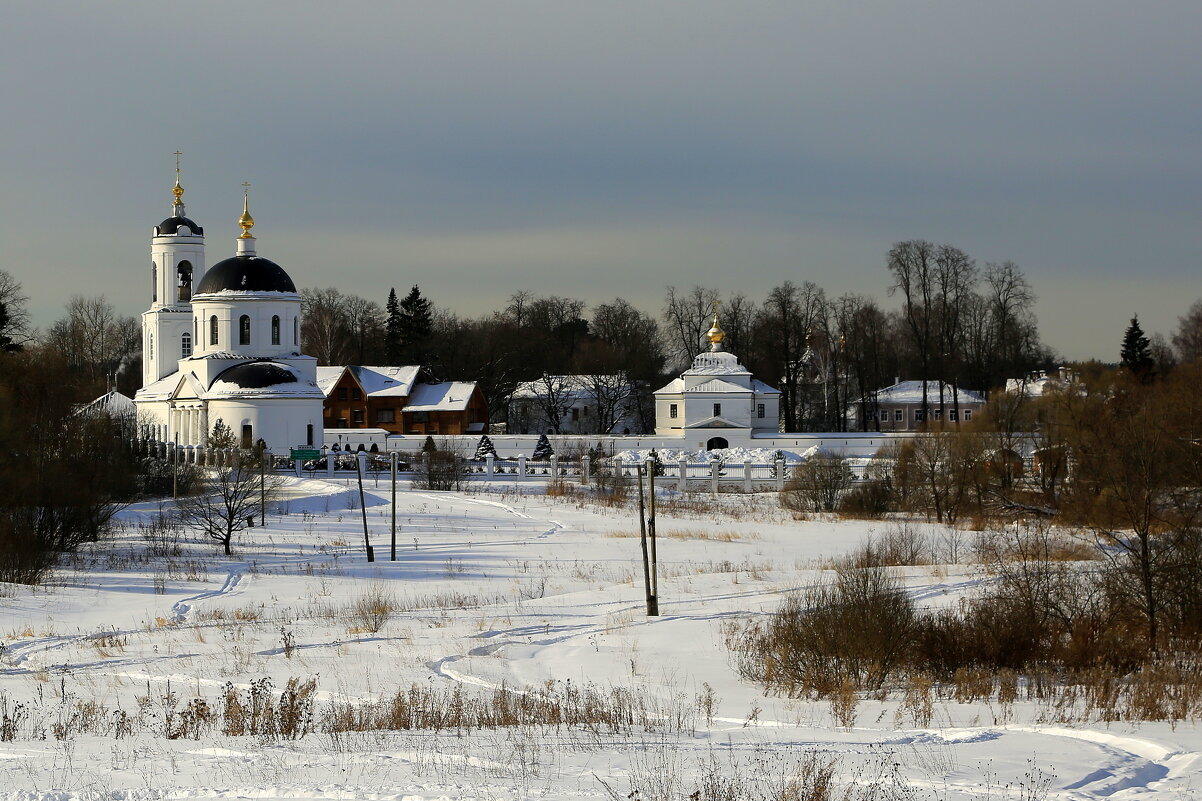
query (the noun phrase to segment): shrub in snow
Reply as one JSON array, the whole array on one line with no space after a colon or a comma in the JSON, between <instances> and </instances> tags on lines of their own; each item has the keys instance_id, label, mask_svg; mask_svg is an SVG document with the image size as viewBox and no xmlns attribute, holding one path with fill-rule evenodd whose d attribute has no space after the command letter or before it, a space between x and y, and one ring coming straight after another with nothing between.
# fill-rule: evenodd
<instances>
[{"instance_id":1,"label":"shrub in snow","mask_svg":"<svg viewBox=\"0 0 1202 801\"><path fill-rule=\"evenodd\" d=\"M474 458L477 460L481 460L485 459L489 456L496 457L497 453L493 443L488 435L484 434L480 438Z\"/></svg>"},{"instance_id":2,"label":"shrub in snow","mask_svg":"<svg viewBox=\"0 0 1202 801\"><path fill-rule=\"evenodd\" d=\"M531 457L533 461L542 461L549 460L552 455L554 455L554 451L545 433L541 434Z\"/></svg>"}]
</instances>

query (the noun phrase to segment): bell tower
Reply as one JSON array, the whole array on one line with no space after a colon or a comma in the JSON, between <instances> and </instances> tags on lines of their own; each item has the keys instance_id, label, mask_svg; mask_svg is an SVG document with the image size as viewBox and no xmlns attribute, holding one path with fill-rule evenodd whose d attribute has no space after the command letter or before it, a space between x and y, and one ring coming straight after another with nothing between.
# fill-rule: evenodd
<instances>
[{"instance_id":1,"label":"bell tower","mask_svg":"<svg viewBox=\"0 0 1202 801\"><path fill-rule=\"evenodd\" d=\"M195 348L196 334L192 318L191 301L193 285L204 275L204 229L186 216L183 198L184 190L180 182L180 152L176 151L176 179L172 191L172 215L154 227L152 238L151 271L151 302L149 310L143 314L143 387L177 371L179 359L190 356Z\"/></svg>"}]
</instances>

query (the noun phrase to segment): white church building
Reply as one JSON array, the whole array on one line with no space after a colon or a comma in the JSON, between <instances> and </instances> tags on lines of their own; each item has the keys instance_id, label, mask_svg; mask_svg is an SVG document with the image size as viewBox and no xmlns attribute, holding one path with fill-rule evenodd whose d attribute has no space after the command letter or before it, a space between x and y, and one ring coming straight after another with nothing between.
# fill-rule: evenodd
<instances>
[{"instance_id":1,"label":"white church building","mask_svg":"<svg viewBox=\"0 0 1202 801\"><path fill-rule=\"evenodd\" d=\"M256 239L250 232L255 223L249 212L246 193L235 255L205 269L204 229L186 216L177 166L172 215L153 228L151 306L142 316L143 342L143 387L134 397L141 434L151 439L204 447L218 422L230 429L242 448L262 444L277 454L294 447L321 446L323 395L316 382L316 359L300 353L301 298L291 278L281 266L256 254Z\"/></svg>"},{"instance_id":2,"label":"white church building","mask_svg":"<svg viewBox=\"0 0 1202 801\"><path fill-rule=\"evenodd\" d=\"M655 393L656 436L680 438L685 445L702 449L718 449L732 447L752 447L755 436L774 436L779 430L779 391L752 376L733 353L724 351L725 332L721 328L716 307L711 326L706 336L710 348L696 356L691 367Z\"/></svg>"}]
</instances>

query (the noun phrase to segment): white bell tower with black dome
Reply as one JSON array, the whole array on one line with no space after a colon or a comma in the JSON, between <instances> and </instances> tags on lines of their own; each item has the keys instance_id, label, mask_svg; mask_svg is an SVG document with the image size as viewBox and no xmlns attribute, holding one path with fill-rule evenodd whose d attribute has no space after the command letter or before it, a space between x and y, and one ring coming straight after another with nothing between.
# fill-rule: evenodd
<instances>
[{"instance_id":1,"label":"white bell tower with black dome","mask_svg":"<svg viewBox=\"0 0 1202 801\"><path fill-rule=\"evenodd\" d=\"M176 180L173 190L172 215L154 227L152 239L151 280L151 306L143 315L143 386L176 372L180 358L191 356L196 346L192 322L192 305L193 283L205 273L203 228L187 217L182 199L184 190L180 183L179 152L176 152Z\"/></svg>"}]
</instances>

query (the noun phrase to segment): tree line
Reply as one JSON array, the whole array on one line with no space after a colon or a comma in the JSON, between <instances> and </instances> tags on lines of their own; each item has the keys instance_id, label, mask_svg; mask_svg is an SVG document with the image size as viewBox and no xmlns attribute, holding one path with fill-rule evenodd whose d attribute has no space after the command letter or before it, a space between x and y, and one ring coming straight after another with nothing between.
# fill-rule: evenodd
<instances>
[{"instance_id":1,"label":"tree line","mask_svg":"<svg viewBox=\"0 0 1202 801\"><path fill-rule=\"evenodd\" d=\"M302 349L323 364L422 365L430 379L478 381L494 423L505 423L509 398L518 384L561 375L602 376L633 393L627 402L646 429L653 427L653 392L685 368L704 346L714 300L719 300L726 344L757 377L781 390L781 428L788 431L847 430L850 410L859 403L858 426L876 427L875 392L899 379L925 379L935 393L943 386L989 391L1057 362L1056 353L1041 340L1034 311L1037 296L1029 279L1014 262L979 263L955 246L910 240L896 243L885 256L881 287L894 302L889 306L866 294L829 295L817 283L784 281L759 298L706 286L666 287L660 307L650 312L620 298L590 306L578 298L516 291L498 309L471 317L426 297L416 284L401 296L391 287L382 302L332 288L303 288ZM141 333L138 318L120 315L105 297L71 297L63 317L41 332L32 329L19 283L0 270L0 351L37 344L54 349L82 376L94 397L112 386L131 397L141 382ZM1201 300L1182 318L1170 341L1156 334L1148 340L1152 360L1167 369L1202 352L1202 304Z\"/></svg>"}]
</instances>

